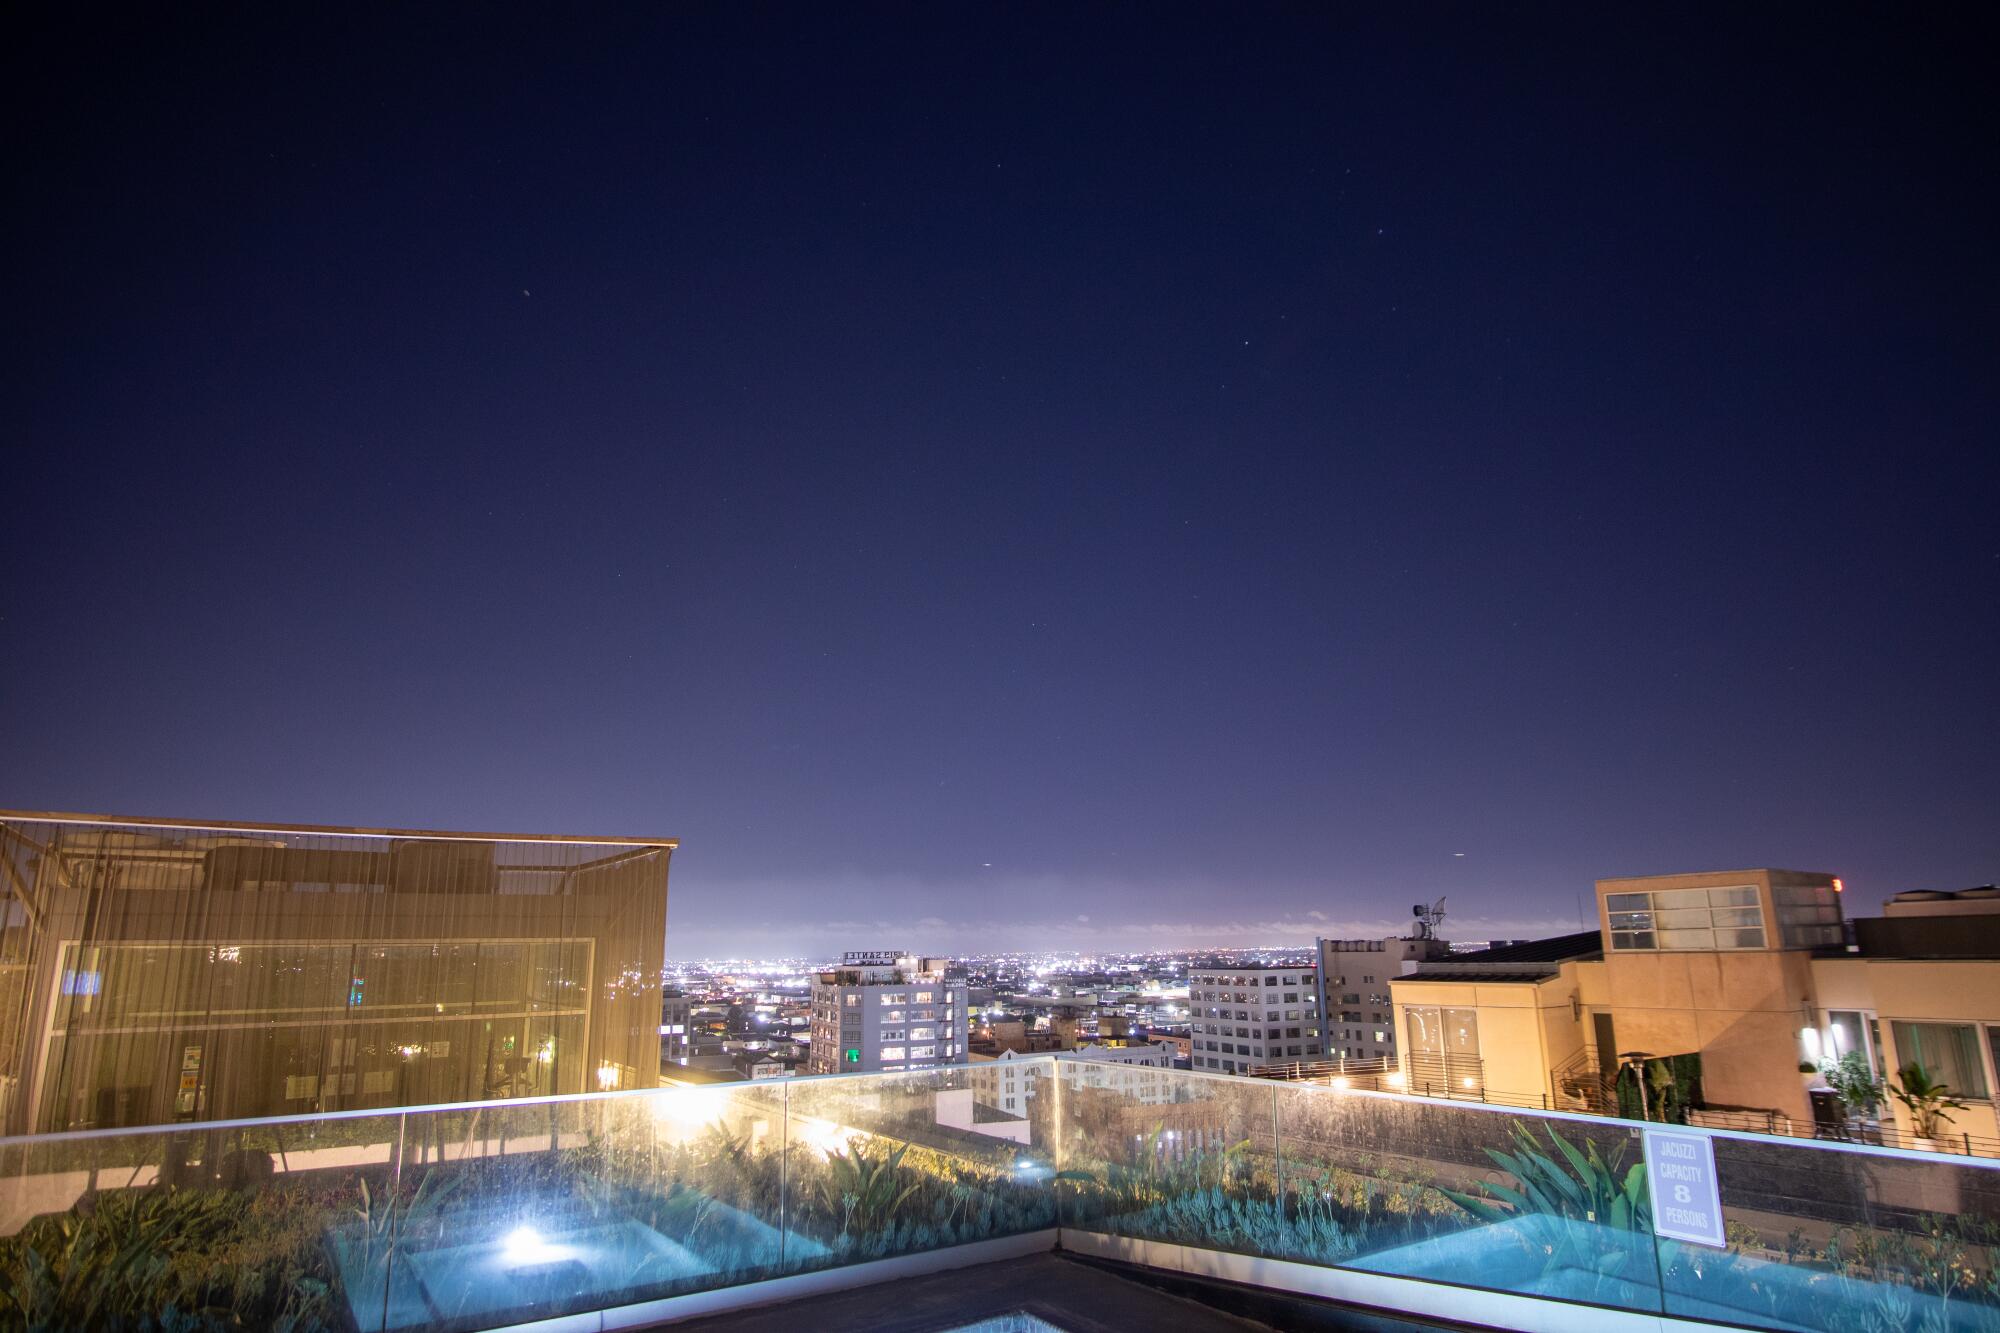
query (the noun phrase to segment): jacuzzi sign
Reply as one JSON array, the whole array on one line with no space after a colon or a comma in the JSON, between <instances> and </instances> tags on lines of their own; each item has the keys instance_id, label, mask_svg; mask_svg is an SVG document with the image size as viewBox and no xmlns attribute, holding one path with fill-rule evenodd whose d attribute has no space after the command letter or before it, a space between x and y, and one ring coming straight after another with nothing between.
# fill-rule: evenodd
<instances>
[{"instance_id":1,"label":"jacuzzi sign","mask_svg":"<svg viewBox=\"0 0 2000 1333\"><path fill-rule=\"evenodd\" d=\"M1648 1128L1643 1133L1655 1231L1657 1235L1713 1247L1725 1247L1726 1241L1712 1143L1707 1135L1692 1131Z\"/></svg>"}]
</instances>

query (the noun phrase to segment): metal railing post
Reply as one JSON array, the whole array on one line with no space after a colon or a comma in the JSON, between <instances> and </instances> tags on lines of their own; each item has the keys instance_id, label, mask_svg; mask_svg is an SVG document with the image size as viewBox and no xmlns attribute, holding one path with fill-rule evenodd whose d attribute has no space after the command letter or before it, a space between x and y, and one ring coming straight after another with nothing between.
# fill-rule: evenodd
<instances>
[{"instance_id":1,"label":"metal railing post","mask_svg":"<svg viewBox=\"0 0 2000 1333\"><path fill-rule=\"evenodd\" d=\"M778 1266L780 1274L785 1270L789 1223L789 1161L791 1149L789 1114L789 1082L781 1088L780 1189L778 1203L779 1233Z\"/></svg>"}]
</instances>

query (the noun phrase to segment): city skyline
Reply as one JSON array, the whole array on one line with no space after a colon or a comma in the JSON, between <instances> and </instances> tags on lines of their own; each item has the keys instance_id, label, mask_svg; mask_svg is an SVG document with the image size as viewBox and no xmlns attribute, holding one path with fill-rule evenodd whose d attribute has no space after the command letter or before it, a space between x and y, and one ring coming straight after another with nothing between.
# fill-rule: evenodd
<instances>
[{"instance_id":1,"label":"city skyline","mask_svg":"<svg viewBox=\"0 0 2000 1333\"><path fill-rule=\"evenodd\" d=\"M1990 312L2000 287L1979 195L1986 93L1947 21L1882 39L1861 15L1734 14L1731 41L1688 15L1274 13L1229 29L1193 11L1131 20L1107 9L1011 15L630 11L557 26L528 10L403 16L394 42L356 16L150 13L23 20L14 83L43 128L20 146L6 402L18 507L5 526L4 805L107 813L678 836L668 954L1072 939L1112 947L1279 942L1321 913L1345 934L1396 928L1407 903L1449 896L1456 930L1519 937L1571 930L1597 878L1759 865L1840 874L1868 906L1900 890L1985 884L2000 874L2000 708Z\"/></svg>"}]
</instances>

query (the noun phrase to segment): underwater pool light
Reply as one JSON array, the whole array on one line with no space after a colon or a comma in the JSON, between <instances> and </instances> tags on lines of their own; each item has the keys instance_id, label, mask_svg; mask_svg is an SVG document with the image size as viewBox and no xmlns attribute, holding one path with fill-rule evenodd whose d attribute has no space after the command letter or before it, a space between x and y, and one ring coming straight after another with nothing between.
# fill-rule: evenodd
<instances>
[{"instance_id":1,"label":"underwater pool light","mask_svg":"<svg viewBox=\"0 0 2000 1333\"><path fill-rule=\"evenodd\" d=\"M502 1239L502 1259L510 1267L526 1267L549 1263L564 1256L568 1252L563 1248L550 1245L534 1227L523 1224L510 1232Z\"/></svg>"}]
</instances>

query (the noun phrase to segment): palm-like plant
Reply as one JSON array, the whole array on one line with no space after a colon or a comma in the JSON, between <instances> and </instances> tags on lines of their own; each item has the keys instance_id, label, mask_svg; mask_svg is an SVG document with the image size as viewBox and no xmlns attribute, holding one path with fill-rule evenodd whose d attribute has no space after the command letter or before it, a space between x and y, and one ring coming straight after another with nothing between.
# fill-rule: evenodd
<instances>
[{"instance_id":1,"label":"palm-like plant","mask_svg":"<svg viewBox=\"0 0 2000 1333\"><path fill-rule=\"evenodd\" d=\"M1902 1069L1899 1082L1891 1088L1891 1093L1910 1112L1914 1136L1931 1140L1939 1136L1944 1125L1953 1121L1950 1110L1965 1109L1966 1104L1952 1096L1949 1085L1934 1081L1921 1063L1913 1062Z\"/></svg>"}]
</instances>

